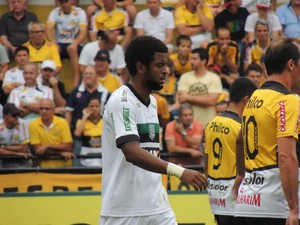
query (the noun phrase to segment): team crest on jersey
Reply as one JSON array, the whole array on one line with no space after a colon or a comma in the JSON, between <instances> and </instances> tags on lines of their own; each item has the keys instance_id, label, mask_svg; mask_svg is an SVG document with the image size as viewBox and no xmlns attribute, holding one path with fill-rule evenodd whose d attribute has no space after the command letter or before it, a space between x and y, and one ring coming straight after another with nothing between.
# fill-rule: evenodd
<instances>
[{"instance_id":1,"label":"team crest on jersey","mask_svg":"<svg viewBox=\"0 0 300 225\"><path fill-rule=\"evenodd\" d=\"M121 97L121 102L127 102L128 101L127 98L127 91L125 90L124 89Z\"/></svg>"},{"instance_id":2,"label":"team crest on jersey","mask_svg":"<svg viewBox=\"0 0 300 225\"><path fill-rule=\"evenodd\" d=\"M156 134L155 133L155 125L153 124L149 124L149 128L148 126L149 132L149 136L151 140L154 140Z\"/></svg>"}]
</instances>

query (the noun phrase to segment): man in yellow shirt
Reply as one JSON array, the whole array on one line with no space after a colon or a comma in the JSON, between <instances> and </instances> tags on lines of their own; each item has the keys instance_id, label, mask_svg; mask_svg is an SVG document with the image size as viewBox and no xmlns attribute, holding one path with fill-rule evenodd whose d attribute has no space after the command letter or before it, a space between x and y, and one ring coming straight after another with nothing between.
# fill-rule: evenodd
<instances>
[{"instance_id":1,"label":"man in yellow shirt","mask_svg":"<svg viewBox=\"0 0 300 225\"><path fill-rule=\"evenodd\" d=\"M32 121L29 125L30 142L33 147L34 151L38 156L51 155L61 155L66 159L60 160L40 160L40 167L64 167L72 165L71 158L73 157L72 150L73 141L72 138L69 125L65 119L54 115L55 105L53 101L49 99L41 99L39 107L40 117Z\"/></svg>"},{"instance_id":2,"label":"man in yellow shirt","mask_svg":"<svg viewBox=\"0 0 300 225\"><path fill-rule=\"evenodd\" d=\"M110 73L109 68L110 63L110 59L109 52L106 50L99 50L94 59L95 63L95 67L96 73L98 77L98 82L102 84L109 92L111 94L114 90L118 89L121 85L121 81L118 76L114 75L115 74Z\"/></svg>"},{"instance_id":3,"label":"man in yellow shirt","mask_svg":"<svg viewBox=\"0 0 300 225\"><path fill-rule=\"evenodd\" d=\"M211 33L214 28L214 24L213 15L211 10L206 4L203 0L200 0L200 2L198 5L198 0L186 0L186 3L183 5L178 7L175 12L175 22L177 30L180 35L187 35L191 37L192 43L192 49L199 47L203 41L207 41L211 39Z\"/></svg>"},{"instance_id":4,"label":"man in yellow shirt","mask_svg":"<svg viewBox=\"0 0 300 225\"><path fill-rule=\"evenodd\" d=\"M43 23L36 21L37 22L33 22L29 23L28 28L30 40L24 44L29 50L30 59L29 60L30 62L34 62L40 64L45 60L53 60L55 63L57 68L56 70L56 74L58 74L61 70L62 65L59 53L59 51L58 47L54 44L45 40L44 35L45 30L45 26Z\"/></svg>"}]
</instances>

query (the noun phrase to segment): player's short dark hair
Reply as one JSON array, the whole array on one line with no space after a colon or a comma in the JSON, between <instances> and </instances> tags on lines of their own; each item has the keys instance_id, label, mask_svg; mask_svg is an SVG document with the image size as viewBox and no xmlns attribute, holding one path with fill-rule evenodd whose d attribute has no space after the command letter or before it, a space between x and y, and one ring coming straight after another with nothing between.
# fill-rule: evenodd
<instances>
[{"instance_id":1,"label":"player's short dark hair","mask_svg":"<svg viewBox=\"0 0 300 225\"><path fill-rule=\"evenodd\" d=\"M201 59L202 60L206 60L206 64L204 65L207 65L209 57L209 55L207 49L203 48L196 48L192 50L192 54L196 53L197 54L198 54Z\"/></svg>"},{"instance_id":2,"label":"player's short dark hair","mask_svg":"<svg viewBox=\"0 0 300 225\"><path fill-rule=\"evenodd\" d=\"M279 38L272 41L270 45L267 47L265 55L265 65L267 72L268 75L274 74L278 74L282 73L285 69L287 62L292 59L297 65L300 55L296 40L288 37L282 37L284 38Z\"/></svg>"},{"instance_id":3,"label":"player's short dark hair","mask_svg":"<svg viewBox=\"0 0 300 225\"><path fill-rule=\"evenodd\" d=\"M191 45L192 43L190 36L186 35L179 35L176 39L176 46L179 46L182 40L183 41L190 41Z\"/></svg>"},{"instance_id":4,"label":"player's short dark hair","mask_svg":"<svg viewBox=\"0 0 300 225\"><path fill-rule=\"evenodd\" d=\"M14 52L15 57L18 53L18 52L22 51L26 51L29 56L29 49L25 46L20 46L16 47L16 48Z\"/></svg>"},{"instance_id":5,"label":"player's short dark hair","mask_svg":"<svg viewBox=\"0 0 300 225\"><path fill-rule=\"evenodd\" d=\"M251 72L249 71L254 71L258 72L263 73L263 70L261 66L256 63L252 63L248 65L245 71L245 76L249 76L247 75Z\"/></svg>"},{"instance_id":6,"label":"player's short dark hair","mask_svg":"<svg viewBox=\"0 0 300 225\"><path fill-rule=\"evenodd\" d=\"M126 66L131 76L135 76L137 72L136 64L139 62L147 66L148 67L153 60L154 58L154 54L157 53L167 53L168 49L166 45L160 40L152 36L146 35L142 36L139 36L134 38L129 44L126 50L125 54L125 58Z\"/></svg>"},{"instance_id":7,"label":"player's short dark hair","mask_svg":"<svg viewBox=\"0 0 300 225\"><path fill-rule=\"evenodd\" d=\"M244 97L249 96L249 98L252 94L257 88L255 84L251 81L249 79L245 78L242 77L235 80L232 84L230 88L230 102L239 103Z\"/></svg>"}]
</instances>

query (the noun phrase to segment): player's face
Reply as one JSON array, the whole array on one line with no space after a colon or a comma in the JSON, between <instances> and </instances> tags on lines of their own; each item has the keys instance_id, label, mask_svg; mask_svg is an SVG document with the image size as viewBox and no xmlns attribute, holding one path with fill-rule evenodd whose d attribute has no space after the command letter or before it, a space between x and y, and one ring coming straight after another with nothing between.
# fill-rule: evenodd
<instances>
[{"instance_id":1,"label":"player's face","mask_svg":"<svg viewBox=\"0 0 300 225\"><path fill-rule=\"evenodd\" d=\"M27 51L23 50L20 51L19 50L15 57L16 64L20 66L24 65L26 63L29 61L29 53L28 55Z\"/></svg>"},{"instance_id":2,"label":"player's face","mask_svg":"<svg viewBox=\"0 0 300 225\"><path fill-rule=\"evenodd\" d=\"M3 115L4 120L8 122L8 124L15 126L18 124L18 121L20 114L12 114L10 113L6 115Z\"/></svg>"},{"instance_id":3,"label":"player's face","mask_svg":"<svg viewBox=\"0 0 300 225\"><path fill-rule=\"evenodd\" d=\"M178 54L181 55L187 56L188 55L191 53L191 42L188 40L182 40L178 46Z\"/></svg>"},{"instance_id":4,"label":"player's face","mask_svg":"<svg viewBox=\"0 0 300 225\"><path fill-rule=\"evenodd\" d=\"M191 7L197 7L199 1L197 0L186 0L186 4Z\"/></svg>"},{"instance_id":5,"label":"player's face","mask_svg":"<svg viewBox=\"0 0 300 225\"><path fill-rule=\"evenodd\" d=\"M155 11L159 10L160 6L160 0L148 0L147 3L147 5L150 11Z\"/></svg>"},{"instance_id":6,"label":"player's face","mask_svg":"<svg viewBox=\"0 0 300 225\"><path fill-rule=\"evenodd\" d=\"M269 37L269 31L268 26L260 24L258 26L257 24L256 31L256 36L259 41L267 41Z\"/></svg>"},{"instance_id":7,"label":"player's face","mask_svg":"<svg viewBox=\"0 0 300 225\"><path fill-rule=\"evenodd\" d=\"M231 41L230 34L229 30L219 30L218 32L218 36L216 40L217 40L218 47L220 47L224 45L228 45L230 42Z\"/></svg>"},{"instance_id":8,"label":"player's face","mask_svg":"<svg viewBox=\"0 0 300 225\"><path fill-rule=\"evenodd\" d=\"M188 126L191 125L191 124L193 120L193 110L188 108L184 109L183 108L180 118L180 120L184 126Z\"/></svg>"},{"instance_id":9,"label":"player's face","mask_svg":"<svg viewBox=\"0 0 300 225\"><path fill-rule=\"evenodd\" d=\"M110 8L114 8L116 4L116 0L102 0L105 7Z\"/></svg>"},{"instance_id":10,"label":"player's face","mask_svg":"<svg viewBox=\"0 0 300 225\"><path fill-rule=\"evenodd\" d=\"M99 101L95 99L96 100L91 100L88 106L89 111L90 111L92 116L96 117L100 115L100 103Z\"/></svg>"},{"instance_id":11,"label":"player's face","mask_svg":"<svg viewBox=\"0 0 300 225\"><path fill-rule=\"evenodd\" d=\"M268 15L270 9L267 8L257 7L257 11L259 16L259 18L266 19L267 19L267 15Z\"/></svg>"},{"instance_id":12,"label":"player's face","mask_svg":"<svg viewBox=\"0 0 300 225\"><path fill-rule=\"evenodd\" d=\"M299 87L300 83L300 60L299 58L298 62L294 62L295 67L294 68L292 71L291 75L292 81L292 89L296 89L294 88L298 89L296 88ZM300 51L300 45L296 45L298 46L299 53Z\"/></svg>"},{"instance_id":13,"label":"player's face","mask_svg":"<svg viewBox=\"0 0 300 225\"><path fill-rule=\"evenodd\" d=\"M168 58L167 53L160 53L156 52L154 55L154 59L153 60L150 64L146 71L145 76L146 86L148 86L152 92L153 89L154 90L158 90L162 89L164 84L166 80L167 72L167 66Z\"/></svg>"},{"instance_id":14,"label":"player's face","mask_svg":"<svg viewBox=\"0 0 300 225\"><path fill-rule=\"evenodd\" d=\"M248 78L250 80L258 87L260 86L260 84L262 77L262 73L258 72L260 71L256 71L252 70L254 71L249 71L248 75L245 77Z\"/></svg>"},{"instance_id":15,"label":"player's face","mask_svg":"<svg viewBox=\"0 0 300 225\"><path fill-rule=\"evenodd\" d=\"M36 84L36 79L38 75L38 71L37 73L36 68L34 65L26 65L23 69L23 74L26 86L30 86L28 87L35 86Z\"/></svg>"},{"instance_id":16,"label":"player's face","mask_svg":"<svg viewBox=\"0 0 300 225\"><path fill-rule=\"evenodd\" d=\"M83 76L83 82L86 86L91 87L95 86L96 83L97 85L97 76L95 70L92 66L87 66L84 71Z\"/></svg>"}]
</instances>

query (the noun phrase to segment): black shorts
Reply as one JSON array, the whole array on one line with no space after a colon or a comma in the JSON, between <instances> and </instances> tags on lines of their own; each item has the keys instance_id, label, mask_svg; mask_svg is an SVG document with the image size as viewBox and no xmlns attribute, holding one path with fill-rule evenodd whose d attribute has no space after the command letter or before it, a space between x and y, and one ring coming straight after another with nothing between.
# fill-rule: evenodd
<instances>
[{"instance_id":1,"label":"black shorts","mask_svg":"<svg viewBox=\"0 0 300 225\"><path fill-rule=\"evenodd\" d=\"M216 219L218 225L234 225L235 216L234 218L234 216L220 215L215 215L215 219Z\"/></svg>"},{"instance_id":2,"label":"black shorts","mask_svg":"<svg viewBox=\"0 0 300 225\"><path fill-rule=\"evenodd\" d=\"M68 52L67 51L67 47L71 44L69 43L58 43L58 44L60 47L60 58L63 59L69 58ZM83 47L82 45L78 45L77 50L77 51L79 57L81 51Z\"/></svg>"},{"instance_id":3,"label":"black shorts","mask_svg":"<svg viewBox=\"0 0 300 225\"><path fill-rule=\"evenodd\" d=\"M235 217L234 225L285 225L286 223L286 219L272 218L260 218L242 217Z\"/></svg>"}]
</instances>

